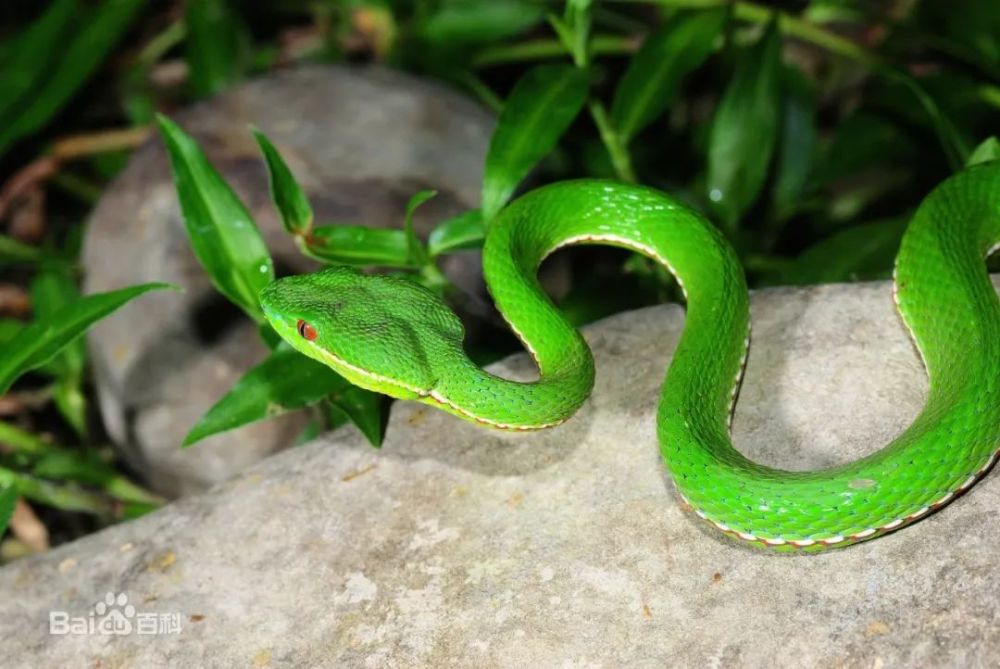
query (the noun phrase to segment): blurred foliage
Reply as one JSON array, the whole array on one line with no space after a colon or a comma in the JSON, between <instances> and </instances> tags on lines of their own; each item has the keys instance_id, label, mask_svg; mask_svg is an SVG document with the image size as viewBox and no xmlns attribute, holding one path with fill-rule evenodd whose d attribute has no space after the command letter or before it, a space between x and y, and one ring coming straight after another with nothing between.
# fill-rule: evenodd
<instances>
[{"instance_id":1,"label":"blurred foliage","mask_svg":"<svg viewBox=\"0 0 1000 669\"><path fill-rule=\"evenodd\" d=\"M18 382L0 400L0 526L22 498L56 529L56 541L150 508L157 500L129 482L95 419L80 332L104 312L78 293L78 251L86 213L157 118L256 74L301 63L381 64L445 82L494 109L500 119L486 161L481 206L438 224L425 244L406 222L428 193L416 194L397 230L370 230L360 221L314 221L310 204L276 149L258 133L276 208L303 253L324 263L346 263L402 273L448 297L453 291L436 266L441 255L481 246L486 225L516 192L550 181L587 176L614 178L660 187L708 214L732 240L754 286L887 278L906 221L928 190L966 163L996 158L1000 108L1000 3L977 0L806 0L764 3L721 0L197 0L54 0L48 4L14 0L0 7L0 291L16 297L0 301L3 380ZM219 290L261 324L255 292L274 277L270 256L245 208L182 129L161 118L194 248ZM321 402L311 430L352 419L375 444L382 438L385 402L314 366L297 373L309 383L280 385L270 368L301 364L261 325L273 356L252 371L193 429L188 441L283 410ZM678 296L667 271L643 258L612 250L574 264L573 287L560 304L576 322ZM19 551L17 527L0 548L0 560ZM18 340L45 350L45 362L8 344ZM51 509L86 512L86 523L77 515L51 516ZM507 351L506 340L483 354L487 359ZM79 330L50 329L70 316ZM30 340L44 330L55 349Z\"/></svg>"}]
</instances>

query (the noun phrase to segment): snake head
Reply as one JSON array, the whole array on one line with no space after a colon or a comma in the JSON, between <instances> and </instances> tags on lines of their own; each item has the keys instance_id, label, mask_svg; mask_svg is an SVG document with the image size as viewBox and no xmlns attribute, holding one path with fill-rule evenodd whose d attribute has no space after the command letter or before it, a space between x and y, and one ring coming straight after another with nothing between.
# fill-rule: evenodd
<instances>
[{"instance_id":1,"label":"snake head","mask_svg":"<svg viewBox=\"0 0 1000 669\"><path fill-rule=\"evenodd\" d=\"M327 365L356 385L402 399L412 399L427 395L434 387L437 377L434 363L461 349L465 330L458 318L437 295L412 281L381 275L366 275L350 267L337 267L311 274L288 277L273 282L260 292L260 301L267 320L279 335L297 350Z\"/></svg>"}]
</instances>

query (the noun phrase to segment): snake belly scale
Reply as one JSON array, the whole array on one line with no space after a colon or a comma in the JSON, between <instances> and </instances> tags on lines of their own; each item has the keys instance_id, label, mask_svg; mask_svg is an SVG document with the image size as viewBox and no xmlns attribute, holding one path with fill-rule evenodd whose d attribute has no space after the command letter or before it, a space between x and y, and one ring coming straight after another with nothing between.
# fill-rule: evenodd
<instances>
[{"instance_id":1,"label":"snake belly scale","mask_svg":"<svg viewBox=\"0 0 1000 669\"><path fill-rule=\"evenodd\" d=\"M591 393L595 368L589 347L539 287L536 273L545 256L571 244L605 244L637 251L664 265L677 278L686 298L685 325L659 394L656 428L662 455L681 496L697 515L731 536L772 550L809 552L844 546L877 537L920 519L965 491L995 463L1000 442L1000 302L986 272L985 258L1000 247L1000 162L968 168L940 185L924 200L907 228L896 261L893 288L898 310L919 351L930 380L925 406L909 427L888 445L853 462L819 471L793 472L763 466L746 458L730 442L730 423L749 344L749 296L740 262L723 235L699 213L655 189L600 180L564 181L526 194L504 209L488 230L482 257L486 282L497 307L538 365L539 379L526 383L499 378L474 364L463 351L464 330L454 313L433 293L409 281L342 268L277 280L261 292L261 302L269 322L288 343L363 387L400 398L420 401L490 428L529 431L557 425L571 416Z\"/></svg>"}]
</instances>

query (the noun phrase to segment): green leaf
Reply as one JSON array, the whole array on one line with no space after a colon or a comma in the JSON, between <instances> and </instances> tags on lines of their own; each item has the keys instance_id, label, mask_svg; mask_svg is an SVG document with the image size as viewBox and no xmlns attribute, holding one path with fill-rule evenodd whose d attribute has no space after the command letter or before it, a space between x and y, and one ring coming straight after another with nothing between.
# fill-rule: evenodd
<instances>
[{"instance_id":1,"label":"green leaf","mask_svg":"<svg viewBox=\"0 0 1000 669\"><path fill-rule=\"evenodd\" d=\"M709 140L706 193L715 211L730 232L747 208L753 203L764 183L777 139L779 111L781 36L773 20L759 42L740 57L735 73L725 92L713 119Z\"/></svg>"},{"instance_id":2,"label":"green leaf","mask_svg":"<svg viewBox=\"0 0 1000 669\"><path fill-rule=\"evenodd\" d=\"M193 0L185 3L186 11L184 18L187 34L185 54L190 74L189 81L191 89L195 96L202 97L216 93L240 79L246 70L249 59L250 36L247 28L225 0Z\"/></svg>"},{"instance_id":3,"label":"green leaf","mask_svg":"<svg viewBox=\"0 0 1000 669\"><path fill-rule=\"evenodd\" d=\"M520 34L540 22L543 16L543 8L537 3L526 0L491 0L485 3L480 0L448 0L419 27L419 35L425 41L442 46L469 45L491 42Z\"/></svg>"},{"instance_id":4,"label":"green leaf","mask_svg":"<svg viewBox=\"0 0 1000 669\"><path fill-rule=\"evenodd\" d=\"M82 389L84 368L86 363L86 345L82 337L68 344L45 365L45 370L56 375L57 381L53 389L53 399L57 408L78 435L83 436L86 431L86 399ZM80 299L79 292L66 266L61 264L48 264L32 281L31 292L35 318L45 318Z\"/></svg>"},{"instance_id":5,"label":"green leaf","mask_svg":"<svg viewBox=\"0 0 1000 669\"><path fill-rule=\"evenodd\" d=\"M676 94L682 78L701 65L714 49L714 45L726 22L726 10L720 9L678 15L662 28L648 37L630 62L615 91L611 112L613 124L625 144L663 112Z\"/></svg>"},{"instance_id":6,"label":"green leaf","mask_svg":"<svg viewBox=\"0 0 1000 669\"><path fill-rule=\"evenodd\" d=\"M535 68L522 77L513 88L499 117L497 127L492 137L486 160L482 196L483 219L488 223L504 206L518 185L536 164L555 147L560 137L578 114L587 97L589 76L585 70L568 65L544 65Z\"/></svg>"},{"instance_id":7,"label":"green leaf","mask_svg":"<svg viewBox=\"0 0 1000 669\"><path fill-rule=\"evenodd\" d=\"M22 330L4 346L3 355L0 359L0 394L5 393L20 375L45 363L87 330L93 323L110 314L134 298L152 290L172 288L169 284L151 283L131 287L111 292L86 296L57 310L46 317L37 319Z\"/></svg>"},{"instance_id":8,"label":"green leaf","mask_svg":"<svg viewBox=\"0 0 1000 669\"><path fill-rule=\"evenodd\" d=\"M273 263L260 232L247 209L213 166L194 140L165 116L158 116L159 127L167 148L188 236L196 256L218 290L258 322L265 321L258 300L259 291L274 279Z\"/></svg>"},{"instance_id":9,"label":"green leaf","mask_svg":"<svg viewBox=\"0 0 1000 669\"><path fill-rule=\"evenodd\" d=\"M0 79L0 120L9 121L8 112L22 102L21 97L39 85L53 63L62 54L58 46L65 36L79 10L79 0L56 0L29 26L15 38L9 55L0 65L3 75Z\"/></svg>"},{"instance_id":10,"label":"green leaf","mask_svg":"<svg viewBox=\"0 0 1000 669\"><path fill-rule=\"evenodd\" d=\"M184 439L183 446L188 446L212 435L313 404L336 392L344 391L350 384L345 379L328 367L303 355L285 344L273 351L267 359L247 372L224 397L217 402L198 422Z\"/></svg>"},{"instance_id":11,"label":"green leaf","mask_svg":"<svg viewBox=\"0 0 1000 669\"><path fill-rule=\"evenodd\" d=\"M1000 142L996 137L991 136L978 145L971 153L966 163L966 168L977 164L996 160L1000 159Z\"/></svg>"},{"instance_id":12,"label":"green leaf","mask_svg":"<svg viewBox=\"0 0 1000 669\"><path fill-rule=\"evenodd\" d=\"M83 389L83 376L67 376L59 379L52 390L52 397L57 409L66 421L80 437L84 437L87 433L87 399Z\"/></svg>"},{"instance_id":13,"label":"green leaf","mask_svg":"<svg viewBox=\"0 0 1000 669\"><path fill-rule=\"evenodd\" d=\"M411 263L417 266L425 266L429 261L428 253L414 231L413 222L413 216L417 208L422 204L435 196L438 191L430 190L423 190L413 195L407 204L404 221L404 233L406 237L408 258Z\"/></svg>"},{"instance_id":14,"label":"green leaf","mask_svg":"<svg viewBox=\"0 0 1000 669\"><path fill-rule=\"evenodd\" d=\"M330 400L335 408L342 412L356 425L372 446L380 447L384 438L387 421L387 412L388 402L385 396L352 385L331 395Z\"/></svg>"},{"instance_id":15,"label":"green leaf","mask_svg":"<svg viewBox=\"0 0 1000 669\"><path fill-rule=\"evenodd\" d=\"M32 263L41 260L44 256L43 251L36 247L25 244L5 235L0 235L0 265L7 263Z\"/></svg>"},{"instance_id":16,"label":"green leaf","mask_svg":"<svg viewBox=\"0 0 1000 669\"><path fill-rule=\"evenodd\" d=\"M485 232L481 210L476 209L461 213L439 224L431 233L428 240L428 251L432 257L436 257L444 253L481 247L485 237Z\"/></svg>"},{"instance_id":17,"label":"green leaf","mask_svg":"<svg viewBox=\"0 0 1000 669\"><path fill-rule=\"evenodd\" d=\"M16 319L0 318L0 344L4 344L15 337L25 327L24 323Z\"/></svg>"},{"instance_id":18,"label":"green leaf","mask_svg":"<svg viewBox=\"0 0 1000 669\"><path fill-rule=\"evenodd\" d=\"M289 233L300 235L309 233L314 223L314 214L309 201L296 179L276 148L266 136L254 127L252 131L263 154L268 168L271 197L286 229Z\"/></svg>"},{"instance_id":19,"label":"green leaf","mask_svg":"<svg viewBox=\"0 0 1000 669\"><path fill-rule=\"evenodd\" d=\"M893 262L908 221L908 217L902 217L858 225L840 231L810 247L780 271L780 282L788 284L811 284L874 279L890 276Z\"/></svg>"},{"instance_id":20,"label":"green leaf","mask_svg":"<svg viewBox=\"0 0 1000 669\"><path fill-rule=\"evenodd\" d=\"M107 497L81 488L74 484L63 484L46 481L0 467L0 489L14 489L19 495L36 502L59 509L86 512L110 520L115 510Z\"/></svg>"},{"instance_id":21,"label":"green leaf","mask_svg":"<svg viewBox=\"0 0 1000 669\"><path fill-rule=\"evenodd\" d=\"M58 66L52 68L50 75L34 83L29 95L21 97L25 104L19 104L0 119L0 152L12 142L37 130L51 119L89 77L122 36L132 21L146 4L143 0L106 0L87 12L76 12L73 23L74 29L66 38L50 46L59 54Z\"/></svg>"},{"instance_id":22,"label":"green leaf","mask_svg":"<svg viewBox=\"0 0 1000 669\"><path fill-rule=\"evenodd\" d=\"M2 537L6 530L15 508L18 497L18 492L16 486L10 485L0 482L0 537Z\"/></svg>"},{"instance_id":23,"label":"green leaf","mask_svg":"<svg viewBox=\"0 0 1000 669\"><path fill-rule=\"evenodd\" d=\"M51 264L42 269L31 282L31 295L35 319L48 318L80 299L80 294L66 267L62 265ZM78 339L68 345L54 357L59 359L58 367L60 376L82 376L86 360L86 347L83 339Z\"/></svg>"},{"instance_id":24,"label":"green leaf","mask_svg":"<svg viewBox=\"0 0 1000 669\"><path fill-rule=\"evenodd\" d=\"M121 501L157 505L163 502L162 498L147 491L125 478L110 464L100 457L99 453L92 449L82 450L59 448L46 453L32 466L31 473L37 477L60 481L75 481L102 489L112 497Z\"/></svg>"},{"instance_id":25,"label":"green leaf","mask_svg":"<svg viewBox=\"0 0 1000 669\"><path fill-rule=\"evenodd\" d=\"M410 258L406 235L403 230L374 228L356 225L332 225L316 227L309 236L300 239L300 250L306 255L322 262L360 266L369 265L410 269L416 269Z\"/></svg>"},{"instance_id":26,"label":"green leaf","mask_svg":"<svg viewBox=\"0 0 1000 669\"><path fill-rule=\"evenodd\" d=\"M46 439L32 432L25 430L5 421L0 421L0 441L3 445L5 453L10 453L30 459L34 459L52 451L56 447Z\"/></svg>"},{"instance_id":27,"label":"green leaf","mask_svg":"<svg viewBox=\"0 0 1000 669\"><path fill-rule=\"evenodd\" d=\"M815 105L810 83L798 70L789 67L784 69L781 98L781 122L777 161L775 167L776 173L772 194L772 198L776 215L779 220L784 220L796 210L809 182L817 145L817 136L815 124Z\"/></svg>"}]
</instances>

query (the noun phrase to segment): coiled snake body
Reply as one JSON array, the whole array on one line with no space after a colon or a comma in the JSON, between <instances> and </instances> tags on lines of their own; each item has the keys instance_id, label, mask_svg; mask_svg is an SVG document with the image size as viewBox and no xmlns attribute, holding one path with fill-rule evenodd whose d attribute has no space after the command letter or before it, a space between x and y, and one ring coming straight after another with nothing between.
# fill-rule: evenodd
<instances>
[{"instance_id":1,"label":"coiled snake body","mask_svg":"<svg viewBox=\"0 0 1000 669\"><path fill-rule=\"evenodd\" d=\"M665 265L676 278L686 297L686 322L660 393L656 427L662 454L680 494L699 516L733 537L770 549L812 551L849 545L902 527L943 506L970 487L995 461L1000 443L1000 302L986 272L984 258L1000 247L1000 162L967 169L940 185L925 199L909 225L897 257L894 278L897 307L922 357L930 380L926 405L910 426L886 447L848 464L814 472L789 472L756 464L737 451L730 441L729 424L749 344L748 292L739 260L720 232L700 214L654 189L602 181L566 181L531 192L508 206L490 226L483 253L484 275L495 304L539 366L539 380L521 383L493 376L470 361L462 349L463 329L456 316L435 295L412 282L340 268L278 280L261 292L261 302L272 327L295 348L328 365L360 386L401 398L421 401L482 425L506 430L532 430L556 425L571 416L592 391L594 368L590 348L540 289L535 273L547 254L571 244L605 244L635 250Z\"/></svg>"}]
</instances>

